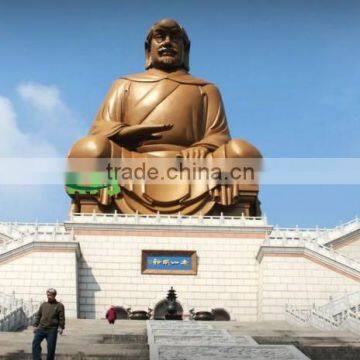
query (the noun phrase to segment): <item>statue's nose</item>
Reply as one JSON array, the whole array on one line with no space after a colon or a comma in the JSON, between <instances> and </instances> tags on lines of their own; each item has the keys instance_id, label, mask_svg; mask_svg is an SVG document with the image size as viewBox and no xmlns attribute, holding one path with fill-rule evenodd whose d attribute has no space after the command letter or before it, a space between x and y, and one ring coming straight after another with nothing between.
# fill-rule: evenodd
<instances>
[{"instance_id":1,"label":"statue's nose","mask_svg":"<svg viewBox=\"0 0 360 360\"><path fill-rule=\"evenodd\" d=\"M163 44L167 44L171 43L171 40L170 35L166 35L166 36L163 41Z\"/></svg>"}]
</instances>

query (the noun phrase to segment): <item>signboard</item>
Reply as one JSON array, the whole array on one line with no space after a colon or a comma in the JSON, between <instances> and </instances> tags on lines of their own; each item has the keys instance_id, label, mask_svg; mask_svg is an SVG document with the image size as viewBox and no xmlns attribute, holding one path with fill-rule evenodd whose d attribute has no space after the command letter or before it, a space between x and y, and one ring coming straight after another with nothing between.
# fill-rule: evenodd
<instances>
[{"instance_id":1,"label":"signboard","mask_svg":"<svg viewBox=\"0 0 360 360\"><path fill-rule=\"evenodd\" d=\"M172 274L177 275L181 274L188 275L196 275L197 271L197 260L196 251L162 250L142 250L142 274Z\"/></svg>"}]
</instances>

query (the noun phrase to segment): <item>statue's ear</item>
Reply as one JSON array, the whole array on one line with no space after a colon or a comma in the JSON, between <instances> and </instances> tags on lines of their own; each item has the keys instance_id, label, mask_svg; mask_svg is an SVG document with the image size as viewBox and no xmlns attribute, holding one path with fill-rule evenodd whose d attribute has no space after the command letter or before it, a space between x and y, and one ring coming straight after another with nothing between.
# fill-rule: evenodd
<instances>
[{"instance_id":1,"label":"statue's ear","mask_svg":"<svg viewBox=\"0 0 360 360\"><path fill-rule=\"evenodd\" d=\"M190 47L190 42L187 42L189 43L185 45L183 59L183 66L185 70L189 71L190 68L189 63Z\"/></svg>"},{"instance_id":2,"label":"statue's ear","mask_svg":"<svg viewBox=\"0 0 360 360\"><path fill-rule=\"evenodd\" d=\"M146 48L145 51L145 67L146 71L148 69L152 66L151 54L150 53L150 48Z\"/></svg>"}]
</instances>

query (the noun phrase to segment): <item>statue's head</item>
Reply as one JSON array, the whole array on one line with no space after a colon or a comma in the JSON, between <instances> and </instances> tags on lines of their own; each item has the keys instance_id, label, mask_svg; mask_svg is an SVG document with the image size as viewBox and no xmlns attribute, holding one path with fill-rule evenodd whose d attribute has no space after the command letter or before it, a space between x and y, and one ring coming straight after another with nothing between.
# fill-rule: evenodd
<instances>
[{"instance_id":1,"label":"statue's head","mask_svg":"<svg viewBox=\"0 0 360 360\"><path fill-rule=\"evenodd\" d=\"M170 71L181 69L189 70L189 63L190 41L183 27L174 20L170 19L162 19L152 26L147 35L145 43L145 48L146 62L145 67L146 69L153 68L157 68Z\"/></svg>"}]
</instances>

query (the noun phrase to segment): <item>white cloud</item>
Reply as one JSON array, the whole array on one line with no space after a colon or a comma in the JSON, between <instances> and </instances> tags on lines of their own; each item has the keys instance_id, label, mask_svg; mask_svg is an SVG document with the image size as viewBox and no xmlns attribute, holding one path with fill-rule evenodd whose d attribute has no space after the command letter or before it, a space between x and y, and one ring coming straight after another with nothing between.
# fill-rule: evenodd
<instances>
[{"instance_id":1,"label":"white cloud","mask_svg":"<svg viewBox=\"0 0 360 360\"><path fill-rule=\"evenodd\" d=\"M67 105L62 99L58 87L54 85L45 85L33 82L19 84L17 91L24 103L35 111L30 111L26 114L27 120L31 125L32 130L38 139L46 139L46 141L56 147L62 156L65 156L72 144L86 134L85 125Z\"/></svg>"},{"instance_id":2,"label":"white cloud","mask_svg":"<svg viewBox=\"0 0 360 360\"><path fill-rule=\"evenodd\" d=\"M17 89L18 92L23 99L28 101L32 105L39 110L43 110L48 111L54 110L59 107L65 107L64 103L60 100L60 93L57 87L53 85L48 86L36 83L29 82L31 83L24 83L19 85Z\"/></svg>"},{"instance_id":3,"label":"white cloud","mask_svg":"<svg viewBox=\"0 0 360 360\"><path fill-rule=\"evenodd\" d=\"M15 108L14 103L7 97L0 95L0 158L29 157L64 157L70 147L76 140L85 135L86 125L80 121L78 116L72 111L62 99L59 89L54 85L48 86L36 83L23 83L16 88L22 102ZM53 186L19 185L11 182L7 185L0 184L0 202L2 206L0 213L0 220L11 220L33 221L46 209L52 208L50 218L58 217L62 218L68 209L69 199L65 193L62 185ZM0 171L6 177L7 173L12 171L11 166L1 166ZM16 160L16 164L11 162L12 167L20 166L21 175L25 169L21 161ZM41 167L33 165L40 172L45 171L46 167ZM32 175L25 171L24 176L31 177ZM27 177L26 184L31 183Z\"/></svg>"},{"instance_id":4,"label":"white cloud","mask_svg":"<svg viewBox=\"0 0 360 360\"><path fill-rule=\"evenodd\" d=\"M12 103L7 97L0 96L0 156L3 157L21 157L38 156L40 157L57 156L57 152L56 148L45 140L36 139L35 141L31 134L23 132L18 126L17 117Z\"/></svg>"}]
</instances>

